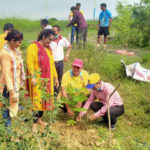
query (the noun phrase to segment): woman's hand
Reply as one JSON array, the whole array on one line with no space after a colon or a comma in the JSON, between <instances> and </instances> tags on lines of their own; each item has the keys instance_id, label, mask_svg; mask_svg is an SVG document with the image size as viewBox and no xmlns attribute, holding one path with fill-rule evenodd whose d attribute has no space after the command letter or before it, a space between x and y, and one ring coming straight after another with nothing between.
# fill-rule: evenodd
<instances>
[{"instance_id":1,"label":"woman's hand","mask_svg":"<svg viewBox=\"0 0 150 150\"><path fill-rule=\"evenodd\" d=\"M37 82L35 78L33 78L31 79L31 83L34 87L37 83Z\"/></svg>"},{"instance_id":2,"label":"woman's hand","mask_svg":"<svg viewBox=\"0 0 150 150\"><path fill-rule=\"evenodd\" d=\"M14 103L17 103L19 99L18 95L19 97L19 94L13 91L11 93L12 96L11 96Z\"/></svg>"},{"instance_id":3,"label":"woman's hand","mask_svg":"<svg viewBox=\"0 0 150 150\"><path fill-rule=\"evenodd\" d=\"M58 88L59 87L59 83L58 78L55 78L55 87Z\"/></svg>"}]
</instances>

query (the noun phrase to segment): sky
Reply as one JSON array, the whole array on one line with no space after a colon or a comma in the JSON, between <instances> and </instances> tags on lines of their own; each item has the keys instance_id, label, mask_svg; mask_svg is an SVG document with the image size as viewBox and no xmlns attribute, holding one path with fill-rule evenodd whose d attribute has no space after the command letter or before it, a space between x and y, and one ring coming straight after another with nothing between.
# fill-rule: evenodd
<instances>
[{"instance_id":1,"label":"sky","mask_svg":"<svg viewBox=\"0 0 150 150\"><path fill-rule=\"evenodd\" d=\"M74 6L77 2L80 2L81 4L81 8L84 12L85 18L88 19L88 20L93 18L93 12L94 4L94 0L0 0L0 18L11 17L26 18L34 20L43 18L47 17L48 18L56 18L60 20L66 20L68 17L70 11L70 7ZM116 16L117 14L116 10L115 12L115 6L116 8L117 1L125 2L125 1L130 4L138 3L141 1L139 0L96 0L96 17L97 19L100 11L100 3L105 3L107 4L107 8L111 11L113 16Z\"/></svg>"}]
</instances>

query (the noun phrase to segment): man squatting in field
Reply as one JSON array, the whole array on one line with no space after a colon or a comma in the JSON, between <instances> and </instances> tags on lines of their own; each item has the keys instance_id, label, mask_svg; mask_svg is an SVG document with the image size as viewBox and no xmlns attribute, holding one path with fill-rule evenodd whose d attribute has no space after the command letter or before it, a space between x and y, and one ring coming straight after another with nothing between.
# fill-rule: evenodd
<instances>
[{"instance_id":1,"label":"man squatting in field","mask_svg":"<svg viewBox=\"0 0 150 150\"><path fill-rule=\"evenodd\" d=\"M107 83L101 80L99 74L95 73L94 73L89 76L89 83L87 86L88 89L93 89L93 90L90 95L90 96L84 105L83 108L88 109L89 107L95 112L94 115L90 116L90 120L94 120L97 118L101 117L104 119L98 123L100 124L98 125L104 124L108 124L107 110L107 101L110 95L113 91L115 88L109 83ZM111 124L111 128L112 130L116 128L117 118L117 117L121 116L124 112L124 107L123 102L118 92L116 91L112 96L110 99L110 112ZM77 120L78 122L86 113L86 111L83 111L78 115ZM99 100L99 102L92 102L97 99Z\"/></svg>"}]
</instances>

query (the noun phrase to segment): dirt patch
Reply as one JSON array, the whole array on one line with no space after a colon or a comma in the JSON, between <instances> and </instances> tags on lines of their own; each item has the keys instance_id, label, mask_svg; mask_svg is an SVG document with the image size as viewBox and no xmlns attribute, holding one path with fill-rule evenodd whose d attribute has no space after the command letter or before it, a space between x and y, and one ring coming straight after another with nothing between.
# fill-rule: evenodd
<instances>
[{"instance_id":1,"label":"dirt patch","mask_svg":"<svg viewBox=\"0 0 150 150\"><path fill-rule=\"evenodd\" d=\"M58 121L57 122L53 124L52 129L58 132L59 132L60 136L60 140L63 145L64 145L69 149L76 150L85 149L93 147L98 140L99 138L98 134L98 130L96 129L88 129L84 124L84 130L81 122L80 124L79 124L75 126L68 126L67 127L66 122Z\"/></svg>"},{"instance_id":2,"label":"dirt patch","mask_svg":"<svg viewBox=\"0 0 150 150\"><path fill-rule=\"evenodd\" d=\"M57 120L52 126L52 128L53 130L58 132L60 136L59 135L59 140L60 140L62 145L64 145L67 149L72 150L77 150L92 149L94 147L98 146L98 141L100 137L99 136L98 129L94 127L95 126L86 120L84 120L79 123L75 126L67 126L66 120Z\"/></svg>"}]
</instances>

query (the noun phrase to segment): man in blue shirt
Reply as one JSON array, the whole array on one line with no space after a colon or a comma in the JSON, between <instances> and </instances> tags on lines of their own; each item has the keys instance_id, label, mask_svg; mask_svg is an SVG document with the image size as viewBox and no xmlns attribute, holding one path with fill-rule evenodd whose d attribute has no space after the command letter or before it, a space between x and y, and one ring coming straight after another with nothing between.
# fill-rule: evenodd
<instances>
[{"instance_id":1,"label":"man in blue shirt","mask_svg":"<svg viewBox=\"0 0 150 150\"><path fill-rule=\"evenodd\" d=\"M111 25L112 19L112 15L110 11L106 9L107 5L104 3L103 2L100 6L102 11L99 16L98 27L98 34L97 43L97 47L101 46L100 45L101 39L101 35L104 35L104 49L106 49L107 37L109 34L109 30Z\"/></svg>"}]
</instances>

